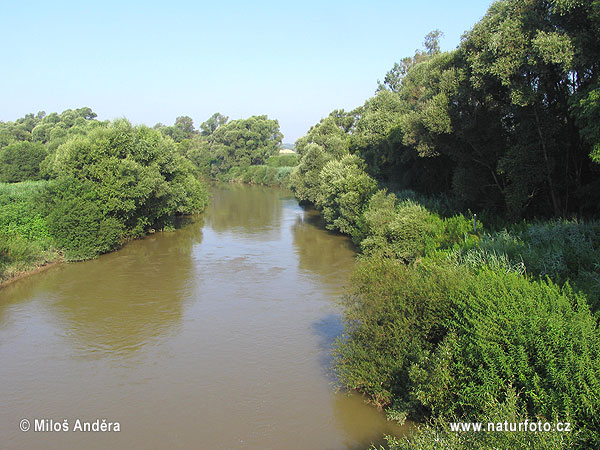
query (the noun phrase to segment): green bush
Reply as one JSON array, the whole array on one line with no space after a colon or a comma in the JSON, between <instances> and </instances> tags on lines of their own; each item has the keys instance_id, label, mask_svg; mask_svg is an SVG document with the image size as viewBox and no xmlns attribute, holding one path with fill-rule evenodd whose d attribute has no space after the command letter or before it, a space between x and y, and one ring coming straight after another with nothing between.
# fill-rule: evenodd
<instances>
[{"instance_id":1,"label":"green bush","mask_svg":"<svg viewBox=\"0 0 600 450\"><path fill-rule=\"evenodd\" d=\"M40 164L46 158L47 153L42 143L22 141L10 144L0 149L0 182L6 182L11 183L29 180L37 180L41 179L40 172Z\"/></svg>"},{"instance_id":2,"label":"green bush","mask_svg":"<svg viewBox=\"0 0 600 450\"><path fill-rule=\"evenodd\" d=\"M292 167L298 164L298 154L281 154L279 155L271 156L266 160L265 164L270 167L276 167L274 168L285 167Z\"/></svg>"},{"instance_id":3,"label":"green bush","mask_svg":"<svg viewBox=\"0 0 600 450\"><path fill-rule=\"evenodd\" d=\"M462 262L481 260L482 255L494 255L498 258L504 260L512 267L521 267L520 271L525 272L534 278L543 279L548 276L560 285L569 280L574 288L584 292L593 311L598 311L600 303L600 223L596 221L581 222L571 221L550 221L530 224L518 225L510 229L491 234L483 234L478 247L466 246L457 252L458 260Z\"/></svg>"},{"instance_id":4,"label":"green bush","mask_svg":"<svg viewBox=\"0 0 600 450\"><path fill-rule=\"evenodd\" d=\"M335 355L335 371L344 387L365 393L378 406L388 406L401 400L407 401L409 370L412 363L417 361L443 337L443 324L450 311L448 292L454 291L467 275L466 270L442 267L408 266L397 260L376 257L362 259L356 267L351 280L352 291L345 299L346 338L337 341Z\"/></svg>"},{"instance_id":5,"label":"green bush","mask_svg":"<svg viewBox=\"0 0 600 450\"><path fill-rule=\"evenodd\" d=\"M113 217L105 216L102 203L90 182L85 183L73 178L63 177L51 184L45 194L48 214L47 219L49 230L57 246L65 251L65 257L70 260L81 260L91 258L115 249L120 245L125 232L125 225Z\"/></svg>"},{"instance_id":6,"label":"green bush","mask_svg":"<svg viewBox=\"0 0 600 450\"><path fill-rule=\"evenodd\" d=\"M364 170L364 163L356 155L348 155L339 160L334 159L328 162L319 173L319 187L315 202L316 206L321 210L328 229L337 230L353 237L356 241L360 241L362 230L362 214L369 199L376 190L376 182Z\"/></svg>"},{"instance_id":7,"label":"green bush","mask_svg":"<svg viewBox=\"0 0 600 450\"><path fill-rule=\"evenodd\" d=\"M474 234L471 222L462 215L457 215L443 219L428 210L414 200L408 199L398 201L394 194L387 194L383 189L372 196L364 213L364 233L365 237L360 243L361 250L367 255L377 255L399 259L406 263L410 263L421 257L431 253L436 250L471 245L478 240L478 236Z\"/></svg>"},{"instance_id":8,"label":"green bush","mask_svg":"<svg viewBox=\"0 0 600 450\"><path fill-rule=\"evenodd\" d=\"M418 419L426 417L484 417L494 413L490 405L502 403L514 388L518 394L518 405L528 417L567 418L575 424L584 442L597 448L600 441L600 332L583 296L573 292L568 285L562 288L549 281L531 281L511 271L482 269L475 274L465 265L458 266L425 258L421 264L407 266L396 260L373 257L362 259L352 279L353 292L346 300L347 338L338 341L335 358L335 370L344 387L364 392L377 404Z\"/></svg>"}]
</instances>

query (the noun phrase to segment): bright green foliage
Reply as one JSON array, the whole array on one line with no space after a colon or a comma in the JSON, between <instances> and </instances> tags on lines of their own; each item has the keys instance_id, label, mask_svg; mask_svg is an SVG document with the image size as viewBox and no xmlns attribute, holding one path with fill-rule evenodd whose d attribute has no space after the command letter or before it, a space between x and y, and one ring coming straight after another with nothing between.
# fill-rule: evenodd
<instances>
[{"instance_id":1,"label":"bright green foliage","mask_svg":"<svg viewBox=\"0 0 600 450\"><path fill-rule=\"evenodd\" d=\"M297 140L295 145L297 153L302 157L309 149L308 145L313 144L320 145L326 153L336 158L340 158L348 153L348 148L350 136L350 132L354 129L357 117L361 110L359 109L348 112L341 110L335 110L327 117L323 119L317 124L311 127L307 134Z\"/></svg>"},{"instance_id":2,"label":"bright green foliage","mask_svg":"<svg viewBox=\"0 0 600 450\"><path fill-rule=\"evenodd\" d=\"M27 179L52 178L48 183L19 183L10 188L6 185L0 188L0 237L7 242L2 248L0 267L2 278L58 258L57 249L65 259L86 259L117 248L124 240L142 235L152 229L170 228L175 215L200 212L206 204L207 194L197 177L198 168L178 152L186 149L187 142L198 136L189 117L178 117L174 127L185 137L179 144L155 130L142 126L134 127L124 119L113 123L96 121L91 108L81 108L60 113L29 115L16 121L0 124L0 141L6 137L6 145L0 149L0 175L9 182Z\"/></svg>"},{"instance_id":3,"label":"bright green foliage","mask_svg":"<svg viewBox=\"0 0 600 450\"><path fill-rule=\"evenodd\" d=\"M530 417L539 416L569 418L581 432L583 441L597 446L600 411L600 333L583 297L575 294L568 287L562 288L543 281L532 282L514 273L485 271L473 275L465 268L429 262L411 267L392 260L376 257L362 260L353 278L354 291L346 301L347 339L339 342L336 357L336 371L344 386L367 393L374 402L383 406L393 404L394 409L407 412L414 417L422 415L471 418L484 417L494 412L490 405L504 401L512 387L519 393L518 405Z\"/></svg>"},{"instance_id":4,"label":"bright green foliage","mask_svg":"<svg viewBox=\"0 0 600 450\"><path fill-rule=\"evenodd\" d=\"M268 165L254 165L246 167L233 167L226 175L222 177L222 181L239 182L254 184L259 184L267 186L279 186L288 187L290 177L295 167L291 166L279 166L279 164L296 161L294 154L292 159L279 159L279 156L273 156L267 161Z\"/></svg>"},{"instance_id":5,"label":"bright green foliage","mask_svg":"<svg viewBox=\"0 0 600 450\"><path fill-rule=\"evenodd\" d=\"M458 256L461 262L470 263L482 257L503 260L505 265L513 267L515 271L543 279L549 277L559 284L569 281L574 288L582 290L586 295L591 308L595 312L600 310L600 223L593 221L581 223L569 221L553 221L529 224L522 230L517 229L509 231L504 230L498 233L483 235L478 247L461 249ZM487 265L479 261L475 266Z\"/></svg>"},{"instance_id":6,"label":"bright green foliage","mask_svg":"<svg viewBox=\"0 0 600 450\"><path fill-rule=\"evenodd\" d=\"M7 278L14 273L32 268L37 264L42 264L55 257L53 253L53 246L46 219L38 207L38 198L40 191L44 189L46 182L24 182L11 184L0 184L0 280Z\"/></svg>"},{"instance_id":7,"label":"bright green foliage","mask_svg":"<svg viewBox=\"0 0 600 450\"><path fill-rule=\"evenodd\" d=\"M47 221L49 230L57 246L65 250L65 257L70 260L81 260L97 256L115 249L120 245L125 233L125 225L116 218L109 216L103 212L103 204L96 192L92 182L79 180L72 177L63 177L50 184L45 194L49 200Z\"/></svg>"},{"instance_id":8,"label":"bright green foliage","mask_svg":"<svg viewBox=\"0 0 600 450\"><path fill-rule=\"evenodd\" d=\"M399 125L401 116L405 111L405 106L400 100L398 96L386 90L377 93L377 95L366 102L356 123L356 127L349 142L351 152L357 154L363 158L367 164L370 173L375 175L386 174L397 162L398 157L393 138L387 138Z\"/></svg>"},{"instance_id":9,"label":"bright green foliage","mask_svg":"<svg viewBox=\"0 0 600 450\"><path fill-rule=\"evenodd\" d=\"M202 186L194 176L191 164L178 154L172 140L163 138L159 132L142 126L134 127L124 119L115 122L109 127L95 129L85 136L72 139L57 149L52 167L53 173L72 177L85 183L90 182L101 206L103 216L117 219L132 236L142 235L151 228L163 228L175 214L188 214L202 210L206 202L206 195Z\"/></svg>"},{"instance_id":10,"label":"bright green foliage","mask_svg":"<svg viewBox=\"0 0 600 450\"><path fill-rule=\"evenodd\" d=\"M210 147L216 157L215 169L222 173L227 172L230 168L235 166L246 167L252 165L262 165L271 156L278 154L281 143L282 135L279 130L278 120L271 120L264 116L253 116L247 119L232 121L220 126L207 137Z\"/></svg>"},{"instance_id":11,"label":"bright green foliage","mask_svg":"<svg viewBox=\"0 0 600 450\"><path fill-rule=\"evenodd\" d=\"M422 266L408 267L399 261L375 256L364 260L358 264L352 278L352 292L345 300L348 339L338 341L335 359L335 372L345 387L366 393L373 402L381 406L387 406L402 399L406 402L408 393L409 371L412 363L420 360L443 336L443 323L450 310L449 292L455 291L466 275L466 270L452 270L441 267L426 268Z\"/></svg>"},{"instance_id":12,"label":"bright green foliage","mask_svg":"<svg viewBox=\"0 0 600 450\"><path fill-rule=\"evenodd\" d=\"M40 173L40 164L47 155L46 151L43 144L26 141L12 143L0 149L0 182L7 182L9 183L30 180L38 180L41 178Z\"/></svg>"},{"instance_id":13,"label":"bright green foliage","mask_svg":"<svg viewBox=\"0 0 600 450\"><path fill-rule=\"evenodd\" d=\"M364 214L365 232L367 237L361 241L360 245L365 255L375 255L395 258L407 263L412 262L419 256L423 255L427 244L437 229L441 228L441 220L420 205L409 200L403 202L396 207L396 199L393 194L385 195L385 191L380 191L371 198L367 209Z\"/></svg>"},{"instance_id":14,"label":"bright green foliage","mask_svg":"<svg viewBox=\"0 0 600 450\"><path fill-rule=\"evenodd\" d=\"M336 230L358 238L360 232L362 212L366 203L375 190L376 183L364 170L364 162L354 155L348 155L339 160L332 160L325 164L319 175L319 191L315 200L316 206L320 209L327 224L327 228Z\"/></svg>"},{"instance_id":15,"label":"bright green foliage","mask_svg":"<svg viewBox=\"0 0 600 450\"><path fill-rule=\"evenodd\" d=\"M272 156L266 160L266 165L272 167L292 167L298 164L298 154L280 154Z\"/></svg>"},{"instance_id":16,"label":"bright green foliage","mask_svg":"<svg viewBox=\"0 0 600 450\"><path fill-rule=\"evenodd\" d=\"M331 158L320 145L312 143L306 145L298 166L293 172L290 177L290 185L299 200L315 203L319 194L321 184L320 173L324 166Z\"/></svg>"},{"instance_id":17,"label":"bright green foliage","mask_svg":"<svg viewBox=\"0 0 600 450\"><path fill-rule=\"evenodd\" d=\"M457 335L451 370L455 378L453 385L461 388L450 394L453 398L451 409L471 415L487 410L487 397L502 399L506 394L507 386L513 386L520 394L520 401L531 415L571 417L579 426L590 431L597 446L600 442L600 435L596 434L600 428L600 333L583 297L573 294L568 286L562 289L552 283L532 282L515 274L488 271L471 278L457 291L449 293L454 306L447 327L454 330ZM426 393L429 386L425 383L418 390Z\"/></svg>"}]
</instances>

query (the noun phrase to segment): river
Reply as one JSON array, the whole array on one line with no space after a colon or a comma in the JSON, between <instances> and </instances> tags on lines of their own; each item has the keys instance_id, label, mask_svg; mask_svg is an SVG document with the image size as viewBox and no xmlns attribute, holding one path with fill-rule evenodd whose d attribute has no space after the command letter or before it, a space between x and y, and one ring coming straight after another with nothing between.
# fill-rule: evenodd
<instances>
[{"instance_id":1,"label":"river","mask_svg":"<svg viewBox=\"0 0 600 450\"><path fill-rule=\"evenodd\" d=\"M354 262L355 251L347 238L325 231L316 212L303 209L288 191L244 185L214 185L208 210L175 232L159 233L128 243L123 249L87 262L59 265L0 289L0 449L128 448L271 449L351 449L368 447L371 442L382 443L383 434L402 431L359 397L336 392L330 371L332 342L343 330L339 300ZM76 420L92 422L97 419L119 423L120 432L73 432ZM67 420L69 431L34 432L35 419ZM27 418L32 426L28 432L19 431L20 420Z\"/></svg>"}]
</instances>

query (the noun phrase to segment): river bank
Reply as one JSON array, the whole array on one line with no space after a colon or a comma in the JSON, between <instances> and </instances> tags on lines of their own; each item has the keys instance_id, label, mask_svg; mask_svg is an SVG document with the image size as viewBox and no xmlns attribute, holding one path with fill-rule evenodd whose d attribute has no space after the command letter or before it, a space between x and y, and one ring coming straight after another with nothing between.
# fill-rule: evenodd
<instances>
[{"instance_id":1,"label":"river bank","mask_svg":"<svg viewBox=\"0 0 600 450\"><path fill-rule=\"evenodd\" d=\"M4 274L2 278L0 278L0 289L1 289L15 282L23 279L30 276L47 270L59 264L65 262L62 260L56 260L50 261L35 266L30 269L25 270L16 272L9 273L8 275Z\"/></svg>"}]
</instances>

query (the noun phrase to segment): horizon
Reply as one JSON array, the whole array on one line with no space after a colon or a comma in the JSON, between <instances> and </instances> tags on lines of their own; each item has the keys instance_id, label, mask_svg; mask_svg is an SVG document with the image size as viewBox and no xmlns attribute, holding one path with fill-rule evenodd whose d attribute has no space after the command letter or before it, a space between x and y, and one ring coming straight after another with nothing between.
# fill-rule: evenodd
<instances>
[{"instance_id":1,"label":"horizon","mask_svg":"<svg viewBox=\"0 0 600 450\"><path fill-rule=\"evenodd\" d=\"M456 49L463 33L471 28L485 13L491 4L489 0L463 1L450 4L438 0L418 3L378 1L370 4L333 2L323 5L313 1L290 5L279 5L271 1L263 1L250 6L239 2L206 6L184 2L170 7L156 3L133 2L123 5L113 1L101 5L64 2L58 6L39 2L9 5L4 9L5 25L0 33L11 46L5 49L5 70L0 77L4 88L0 121L13 121L29 113L56 112L88 106L103 120L125 117L133 123L152 127L158 122L171 126L179 115L192 117L196 128L216 111L228 116L232 120L263 114L279 121L284 143L293 143L312 126L335 109L350 110L361 105L376 92L377 83L396 62L422 48L424 35L438 28L444 33L440 43L443 51Z\"/></svg>"}]
</instances>

